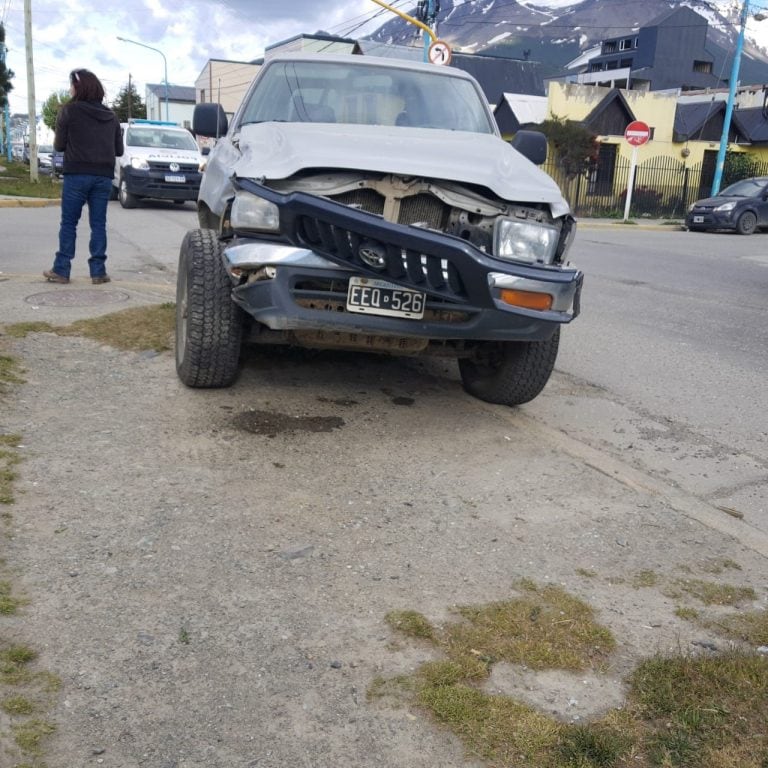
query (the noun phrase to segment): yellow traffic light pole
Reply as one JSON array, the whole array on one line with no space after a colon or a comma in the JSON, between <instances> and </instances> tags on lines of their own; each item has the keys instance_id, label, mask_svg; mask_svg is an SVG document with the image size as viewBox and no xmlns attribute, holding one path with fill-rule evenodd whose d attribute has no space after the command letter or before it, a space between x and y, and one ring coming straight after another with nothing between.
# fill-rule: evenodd
<instances>
[{"instance_id":1,"label":"yellow traffic light pole","mask_svg":"<svg viewBox=\"0 0 768 768\"><path fill-rule=\"evenodd\" d=\"M389 5L381 0L371 0L375 3L392 12L423 30L427 34L428 34L434 43L437 39L435 34L429 26L409 15Z\"/></svg>"}]
</instances>

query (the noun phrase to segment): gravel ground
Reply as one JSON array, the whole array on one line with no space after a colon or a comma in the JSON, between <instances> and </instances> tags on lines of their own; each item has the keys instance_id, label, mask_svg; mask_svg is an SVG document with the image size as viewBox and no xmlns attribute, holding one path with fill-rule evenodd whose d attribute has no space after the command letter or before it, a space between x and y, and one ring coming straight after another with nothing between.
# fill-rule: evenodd
<instances>
[{"instance_id":1,"label":"gravel ground","mask_svg":"<svg viewBox=\"0 0 768 768\"><path fill-rule=\"evenodd\" d=\"M338 768L478 766L455 739L415 710L365 698L372 679L408 672L430 656L429 648L398 640L383 619L388 610L415 609L437 623L452 619L451 606L510 598L519 577L555 583L588 601L619 644L608 671L598 676L496 668L487 688L520 696L562 719L586 718L621 702L623 676L643 655L725 643L675 616L680 600L665 597L663 585L681 577L685 565L697 576L753 586L765 605L766 560L745 544L702 523L664 495L621 480L615 463L587 462L524 412L483 405L463 394L451 367L340 354L250 353L238 385L222 391L191 391L177 382L171 355L119 352L84 339L35 334L11 345L27 366L26 381L3 406L0 428L23 435L23 458L4 556L30 603L18 617L4 621L8 633L40 650L40 664L63 679L46 759L50 768L102 765L117 768ZM544 396L563 402L572 383L557 374ZM634 588L631 578L644 569L658 574L657 587ZM718 578L704 575L713 562L728 560L741 566Z\"/></svg>"}]
</instances>

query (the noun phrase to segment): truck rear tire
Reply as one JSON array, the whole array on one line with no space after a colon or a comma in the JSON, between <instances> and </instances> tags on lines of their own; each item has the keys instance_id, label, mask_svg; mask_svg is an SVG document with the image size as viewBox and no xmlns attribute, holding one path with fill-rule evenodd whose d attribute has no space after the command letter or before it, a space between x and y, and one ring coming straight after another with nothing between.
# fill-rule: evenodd
<instances>
[{"instance_id":1,"label":"truck rear tire","mask_svg":"<svg viewBox=\"0 0 768 768\"><path fill-rule=\"evenodd\" d=\"M560 330L559 325L550 339L544 341L522 342L513 341L481 342L477 345L474 357L458 359L463 386L468 393L484 401L510 406L516 406L531 401L543 390L553 371L559 345Z\"/></svg>"},{"instance_id":2,"label":"truck rear tire","mask_svg":"<svg viewBox=\"0 0 768 768\"><path fill-rule=\"evenodd\" d=\"M237 378L244 320L244 313L231 299L232 284L221 261L221 247L214 230L192 230L185 235L180 252L177 285L176 318L176 367L178 376L185 385L195 388L216 388L230 386Z\"/></svg>"}]
</instances>

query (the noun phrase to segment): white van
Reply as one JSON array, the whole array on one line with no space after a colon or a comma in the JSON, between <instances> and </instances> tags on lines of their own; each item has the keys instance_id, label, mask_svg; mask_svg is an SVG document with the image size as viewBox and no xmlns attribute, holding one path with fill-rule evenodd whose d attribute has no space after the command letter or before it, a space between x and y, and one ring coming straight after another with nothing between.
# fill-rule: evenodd
<instances>
[{"instance_id":1,"label":"white van","mask_svg":"<svg viewBox=\"0 0 768 768\"><path fill-rule=\"evenodd\" d=\"M168 200L181 204L188 200L197 200L202 175L201 170L203 159L194 137L188 130L173 123L136 119L121 125L125 148L124 154L116 159L113 187L113 198L118 198L123 208L135 208L141 198Z\"/></svg>"}]
</instances>

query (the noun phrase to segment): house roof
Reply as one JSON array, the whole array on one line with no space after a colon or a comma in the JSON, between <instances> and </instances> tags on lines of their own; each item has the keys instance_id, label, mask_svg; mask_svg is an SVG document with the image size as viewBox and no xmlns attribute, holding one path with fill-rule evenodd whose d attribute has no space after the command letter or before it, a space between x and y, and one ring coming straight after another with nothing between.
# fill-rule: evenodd
<instances>
[{"instance_id":1,"label":"house roof","mask_svg":"<svg viewBox=\"0 0 768 768\"><path fill-rule=\"evenodd\" d=\"M758 143L768 143L768 115L763 107L756 107L752 108L740 109L734 111L733 118L739 133L753 144Z\"/></svg>"},{"instance_id":2,"label":"house roof","mask_svg":"<svg viewBox=\"0 0 768 768\"><path fill-rule=\"evenodd\" d=\"M176 102L186 102L195 103L195 90L194 86L183 86L168 84L168 100ZM146 89L155 95L159 100L165 100L165 83L160 84L147 84Z\"/></svg>"},{"instance_id":3,"label":"house roof","mask_svg":"<svg viewBox=\"0 0 768 768\"><path fill-rule=\"evenodd\" d=\"M522 124L542 123L546 118L548 105L548 98L544 96L504 93L503 100L510 108L519 122Z\"/></svg>"},{"instance_id":4,"label":"house roof","mask_svg":"<svg viewBox=\"0 0 768 768\"><path fill-rule=\"evenodd\" d=\"M626 99L618 88L613 88L593 109L582 121L583 124L588 125L596 123L604 112L617 100L626 112L630 122L636 119L634 114Z\"/></svg>"},{"instance_id":5,"label":"house roof","mask_svg":"<svg viewBox=\"0 0 768 768\"><path fill-rule=\"evenodd\" d=\"M678 102L675 113L673 132L673 141L678 142L695 139L697 133L701 131L705 125L712 117L725 110L725 102L719 99L712 99L708 101L682 103Z\"/></svg>"}]
</instances>

